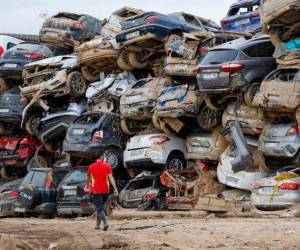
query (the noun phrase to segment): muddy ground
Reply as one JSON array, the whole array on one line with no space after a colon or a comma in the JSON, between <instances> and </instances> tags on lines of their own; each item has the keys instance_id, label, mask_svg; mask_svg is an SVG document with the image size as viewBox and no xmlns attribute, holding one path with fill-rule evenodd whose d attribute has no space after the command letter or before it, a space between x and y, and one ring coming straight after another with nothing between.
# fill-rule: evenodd
<instances>
[{"instance_id":1,"label":"muddy ground","mask_svg":"<svg viewBox=\"0 0 300 250\"><path fill-rule=\"evenodd\" d=\"M94 220L90 218L62 219L16 218L4 218L0 219L0 250L10 250L8 246L9 239L13 239L22 247L13 249L60 249L64 250L71 249L146 249L144 250L157 249L167 250L176 249L281 249L300 249L300 220L295 218L291 219L267 218L217 218L213 216L209 216L203 219L179 218L142 219L142 220L133 219L111 220L110 222L111 226L108 232L94 230ZM8 234L11 238L7 239Z\"/></svg>"}]
</instances>

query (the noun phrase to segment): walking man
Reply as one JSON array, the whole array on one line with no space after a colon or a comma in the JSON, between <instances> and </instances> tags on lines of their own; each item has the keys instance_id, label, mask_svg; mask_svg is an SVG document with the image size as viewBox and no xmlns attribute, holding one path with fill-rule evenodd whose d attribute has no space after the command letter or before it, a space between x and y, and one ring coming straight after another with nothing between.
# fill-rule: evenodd
<instances>
[{"instance_id":1,"label":"walking man","mask_svg":"<svg viewBox=\"0 0 300 250\"><path fill-rule=\"evenodd\" d=\"M90 165L87 173L86 184L86 188L90 191L93 196L93 201L96 207L97 214L96 219L96 225L95 229L99 231L101 222L102 220L104 225L103 230L107 231L109 226L107 218L104 211L104 204L108 198L109 192L109 181L114 189L114 195L118 197L118 192L116 186L114 178L112 174L111 166L105 162L106 160L103 154L96 162Z\"/></svg>"}]
</instances>

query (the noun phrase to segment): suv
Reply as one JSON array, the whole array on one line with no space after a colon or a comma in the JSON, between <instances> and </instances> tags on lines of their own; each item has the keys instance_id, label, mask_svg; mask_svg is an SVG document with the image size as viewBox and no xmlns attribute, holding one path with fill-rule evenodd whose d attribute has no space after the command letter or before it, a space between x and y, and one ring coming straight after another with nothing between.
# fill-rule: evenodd
<instances>
[{"instance_id":1,"label":"suv","mask_svg":"<svg viewBox=\"0 0 300 250\"><path fill-rule=\"evenodd\" d=\"M57 188L59 184L67 173L69 172L69 168L36 168L31 170L27 173L18 189L18 195L14 210L15 212L20 214L35 213L43 215L52 217L56 212L56 202Z\"/></svg>"},{"instance_id":2,"label":"suv","mask_svg":"<svg viewBox=\"0 0 300 250\"><path fill-rule=\"evenodd\" d=\"M24 41L17 38L7 35L0 35L0 59L6 51L7 50Z\"/></svg>"},{"instance_id":3,"label":"suv","mask_svg":"<svg viewBox=\"0 0 300 250\"><path fill-rule=\"evenodd\" d=\"M51 17L46 19L39 33L40 39L42 42L51 43L61 47L65 47L68 48L78 44L84 41L92 39L96 36L101 34L101 21L91 16L84 14L78 14L63 12L61 12Z\"/></svg>"},{"instance_id":4,"label":"suv","mask_svg":"<svg viewBox=\"0 0 300 250\"><path fill-rule=\"evenodd\" d=\"M97 157L102 153L106 156L107 162L112 168L114 170L122 165L122 151L126 140L120 128L120 121L119 116L113 113L91 112L87 112L82 115L72 123L67 132L63 145L64 152L68 153L72 156L85 158L89 159L93 159Z\"/></svg>"},{"instance_id":5,"label":"suv","mask_svg":"<svg viewBox=\"0 0 300 250\"><path fill-rule=\"evenodd\" d=\"M199 91L207 94L206 103L211 109L223 109L229 98L236 98L237 93L242 92L244 95L245 103L249 106L251 106L254 97L259 88L261 82L267 74L276 68L276 61L272 56L274 51L274 47L266 35L260 35L247 40L248 39L241 38L209 50L196 69Z\"/></svg>"},{"instance_id":6,"label":"suv","mask_svg":"<svg viewBox=\"0 0 300 250\"><path fill-rule=\"evenodd\" d=\"M259 9L261 0L239 0L239 1L231 5L226 17L226 18L222 19L221 21L221 25L224 30L234 31L241 32L257 32L261 30L261 22Z\"/></svg>"}]
</instances>

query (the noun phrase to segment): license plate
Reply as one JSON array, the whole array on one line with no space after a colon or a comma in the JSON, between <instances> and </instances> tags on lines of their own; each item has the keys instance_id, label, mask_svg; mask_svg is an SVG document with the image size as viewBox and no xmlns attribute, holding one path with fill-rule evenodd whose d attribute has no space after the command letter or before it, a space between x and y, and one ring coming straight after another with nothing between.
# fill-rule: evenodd
<instances>
[{"instance_id":1,"label":"license plate","mask_svg":"<svg viewBox=\"0 0 300 250\"><path fill-rule=\"evenodd\" d=\"M140 149L136 150L130 151L130 156L133 156L142 155L144 151L144 149Z\"/></svg>"},{"instance_id":2,"label":"license plate","mask_svg":"<svg viewBox=\"0 0 300 250\"><path fill-rule=\"evenodd\" d=\"M64 190L64 195L67 196L76 196L77 194L77 190Z\"/></svg>"},{"instance_id":3,"label":"license plate","mask_svg":"<svg viewBox=\"0 0 300 250\"><path fill-rule=\"evenodd\" d=\"M73 134L76 135L83 135L84 133L84 129L73 129Z\"/></svg>"},{"instance_id":4,"label":"license plate","mask_svg":"<svg viewBox=\"0 0 300 250\"><path fill-rule=\"evenodd\" d=\"M235 21L235 25L237 26L245 24L247 24L251 21L250 20L249 18L244 18L246 19L243 19Z\"/></svg>"},{"instance_id":5,"label":"license plate","mask_svg":"<svg viewBox=\"0 0 300 250\"><path fill-rule=\"evenodd\" d=\"M17 207L15 207L14 210L15 212L19 212L24 213L25 212L25 208Z\"/></svg>"},{"instance_id":6,"label":"license plate","mask_svg":"<svg viewBox=\"0 0 300 250\"><path fill-rule=\"evenodd\" d=\"M8 113L9 111L9 109L0 109L0 113Z\"/></svg>"},{"instance_id":7,"label":"license plate","mask_svg":"<svg viewBox=\"0 0 300 250\"><path fill-rule=\"evenodd\" d=\"M266 147L275 148L277 147L278 143L265 143L265 145Z\"/></svg>"},{"instance_id":8,"label":"license plate","mask_svg":"<svg viewBox=\"0 0 300 250\"><path fill-rule=\"evenodd\" d=\"M191 148L193 150L190 150L194 153L199 153L208 152L209 150L209 148L207 147L194 146Z\"/></svg>"},{"instance_id":9,"label":"license plate","mask_svg":"<svg viewBox=\"0 0 300 250\"><path fill-rule=\"evenodd\" d=\"M126 39L131 39L139 36L140 35L139 31L135 31L135 32L130 33L126 35Z\"/></svg>"},{"instance_id":10,"label":"license plate","mask_svg":"<svg viewBox=\"0 0 300 250\"><path fill-rule=\"evenodd\" d=\"M236 183L240 180L238 179L230 176L226 176L226 181L229 182L237 184Z\"/></svg>"},{"instance_id":11,"label":"license plate","mask_svg":"<svg viewBox=\"0 0 300 250\"><path fill-rule=\"evenodd\" d=\"M270 194L274 192L274 187L263 187L262 186L261 191L266 194Z\"/></svg>"},{"instance_id":12,"label":"license plate","mask_svg":"<svg viewBox=\"0 0 300 250\"><path fill-rule=\"evenodd\" d=\"M213 79L218 78L218 73L204 73L203 75L202 73L202 78L205 79Z\"/></svg>"},{"instance_id":13,"label":"license plate","mask_svg":"<svg viewBox=\"0 0 300 250\"><path fill-rule=\"evenodd\" d=\"M5 62L4 67L9 68L16 68L17 66L17 64L6 63Z\"/></svg>"}]
</instances>

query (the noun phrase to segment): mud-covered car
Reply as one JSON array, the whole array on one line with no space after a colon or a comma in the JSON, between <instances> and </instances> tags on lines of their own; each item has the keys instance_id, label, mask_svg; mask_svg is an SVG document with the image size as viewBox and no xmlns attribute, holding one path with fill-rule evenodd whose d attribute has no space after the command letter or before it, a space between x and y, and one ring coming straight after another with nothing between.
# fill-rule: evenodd
<instances>
[{"instance_id":1,"label":"mud-covered car","mask_svg":"<svg viewBox=\"0 0 300 250\"><path fill-rule=\"evenodd\" d=\"M118 113L120 108L119 105L120 101L120 97L124 94L129 87L136 82L135 76L130 72L124 72L118 73L112 73L108 75L104 78L101 78L100 81L92 83L88 86L86 93L87 103L88 110L93 111L110 112L114 112Z\"/></svg>"},{"instance_id":2,"label":"mud-covered car","mask_svg":"<svg viewBox=\"0 0 300 250\"><path fill-rule=\"evenodd\" d=\"M0 60L0 91L1 93L8 89L17 85L17 81L21 82L22 78L22 74L24 66L29 63L51 57L64 54L66 52L53 46L36 42L23 42L8 50L4 53Z\"/></svg>"},{"instance_id":3,"label":"mud-covered car","mask_svg":"<svg viewBox=\"0 0 300 250\"><path fill-rule=\"evenodd\" d=\"M237 171L233 170L232 161L238 157L239 153L235 142L232 142L220 156L218 165L217 170L217 174L219 182L231 187L251 191L255 182L256 181L261 179L266 176L266 173L262 171L259 167L262 163L256 160L261 158L255 158L257 153L258 146L258 142L256 139L246 138L247 144L247 148L251 151L251 155L253 159L254 165L250 168Z\"/></svg>"},{"instance_id":4,"label":"mud-covered car","mask_svg":"<svg viewBox=\"0 0 300 250\"><path fill-rule=\"evenodd\" d=\"M53 217L56 213L56 206L57 188L59 184L67 173L69 172L69 168L63 168L60 167L56 168L35 168L29 171L23 180L17 191L18 193L17 200L14 207L14 212L18 214L38 214L43 215L49 217Z\"/></svg>"},{"instance_id":5,"label":"mud-covered car","mask_svg":"<svg viewBox=\"0 0 300 250\"><path fill-rule=\"evenodd\" d=\"M4 184L0 186L0 217L5 216L10 216L14 215L14 207L15 203L17 200L17 191L23 179L24 178L20 178L20 179L15 180Z\"/></svg>"},{"instance_id":6,"label":"mud-covered car","mask_svg":"<svg viewBox=\"0 0 300 250\"><path fill-rule=\"evenodd\" d=\"M138 131L147 128L151 124L152 120L153 110L155 107L158 96L164 85L166 79L160 78L145 78L147 79L142 79L136 82L127 89L125 93L121 96L120 103L121 123L121 127L124 132L128 134L133 134Z\"/></svg>"},{"instance_id":7,"label":"mud-covered car","mask_svg":"<svg viewBox=\"0 0 300 250\"><path fill-rule=\"evenodd\" d=\"M168 189L162 185L160 181L160 177L161 173L153 173L143 172L134 178L130 180L122 190L119 195L119 202L122 207L127 208L135 208L142 207L145 209L163 209L165 200L165 195Z\"/></svg>"},{"instance_id":8,"label":"mud-covered car","mask_svg":"<svg viewBox=\"0 0 300 250\"><path fill-rule=\"evenodd\" d=\"M213 130L211 134L205 133L192 133L187 136L186 143L187 153L186 160L200 160L206 162L206 161L212 163L217 163L219 159L219 155L224 152L224 151L228 145L228 143L223 137L220 132L221 128L222 127L218 127Z\"/></svg>"},{"instance_id":9,"label":"mud-covered car","mask_svg":"<svg viewBox=\"0 0 300 250\"><path fill-rule=\"evenodd\" d=\"M120 120L119 116L113 113L91 112L87 112L82 115L71 124L67 132L63 145L63 151L74 157L86 158L93 160L101 154L103 153L106 157L107 163L111 165L112 169L114 170L122 166L122 153L126 140L124 135L120 128Z\"/></svg>"},{"instance_id":10,"label":"mud-covered car","mask_svg":"<svg viewBox=\"0 0 300 250\"><path fill-rule=\"evenodd\" d=\"M289 123L287 124L269 124L265 125L262 133L259 138L259 150L264 154L266 163L270 168L279 168L284 165L288 165L299 166L300 162L300 143L299 128L297 123Z\"/></svg>"},{"instance_id":11,"label":"mud-covered car","mask_svg":"<svg viewBox=\"0 0 300 250\"><path fill-rule=\"evenodd\" d=\"M224 30L227 30L241 32L257 32L261 30L261 21L259 8L260 8L261 0L239 0L231 5L227 14L225 18L221 20L221 25Z\"/></svg>"},{"instance_id":12,"label":"mud-covered car","mask_svg":"<svg viewBox=\"0 0 300 250\"><path fill-rule=\"evenodd\" d=\"M295 110L299 107L300 103L300 67L290 67L288 68L279 68L270 73L263 81L259 90L254 99L253 104L258 107L262 108L266 111L278 111L284 113L291 113L292 116L294 116ZM300 122L300 115L297 111L296 117ZM268 112L271 117L273 112Z\"/></svg>"},{"instance_id":13,"label":"mud-covered car","mask_svg":"<svg viewBox=\"0 0 300 250\"><path fill-rule=\"evenodd\" d=\"M84 14L80 14L61 12L51 17L46 19L39 33L40 40L43 42L56 45L61 47L68 48L78 44L84 41L90 40L96 36L101 34L101 30L102 26L101 21L89 15Z\"/></svg>"},{"instance_id":14,"label":"mud-covered car","mask_svg":"<svg viewBox=\"0 0 300 250\"><path fill-rule=\"evenodd\" d=\"M229 123L233 122L237 120L239 123L241 127L244 134L253 135L259 135L262 131L265 126L266 122L263 111L260 109L252 107L250 107L244 104L245 103L231 102L224 111L223 114L222 119L222 123L223 127L227 127Z\"/></svg>"},{"instance_id":15,"label":"mud-covered car","mask_svg":"<svg viewBox=\"0 0 300 250\"><path fill-rule=\"evenodd\" d=\"M143 134L132 137L128 140L124 154L124 165L128 170L130 176L134 176L137 173L141 172L145 169L150 169L159 170L165 168L167 169L172 168L183 169L186 165L185 157L186 153L185 140L175 136L171 135L166 135L162 133L153 131L148 133Z\"/></svg>"},{"instance_id":16,"label":"mud-covered car","mask_svg":"<svg viewBox=\"0 0 300 250\"><path fill-rule=\"evenodd\" d=\"M292 169L288 167L282 169L256 182L252 191L251 199L251 203L258 213L261 210L275 210L286 209L295 204L298 204L300 201L300 191L299 193L300 185L300 169L298 168Z\"/></svg>"},{"instance_id":17,"label":"mud-covered car","mask_svg":"<svg viewBox=\"0 0 300 250\"><path fill-rule=\"evenodd\" d=\"M236 91L244 93L244 97L245 103L249 106L251 106L254 97L264 77L276 68L276 61L272 56L274 51L274 47L266 35L259 35L249 39L241 38L224 44L211 49L201 61L197 67L197 76L199 91L208 94L206 101L207 105L212 109L224 109L224 105L228 104L228 99L236 98Z\"/></svg>"}]
</instances>

